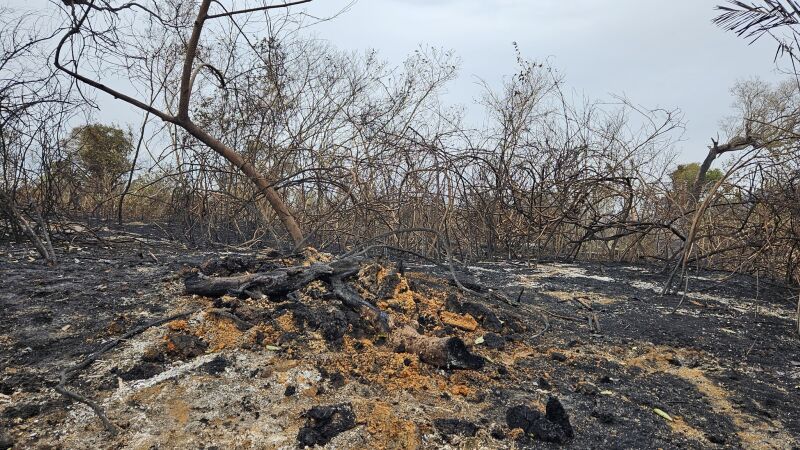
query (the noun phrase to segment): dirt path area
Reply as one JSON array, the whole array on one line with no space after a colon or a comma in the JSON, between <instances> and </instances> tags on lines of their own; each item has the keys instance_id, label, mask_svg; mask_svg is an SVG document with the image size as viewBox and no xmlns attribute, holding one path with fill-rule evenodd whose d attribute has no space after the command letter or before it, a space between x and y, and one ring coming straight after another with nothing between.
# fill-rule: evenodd
<instances>
[{"instance_id":1,"label":"dirt path area","mask_svg":"<svg viewBox=\"0 0 800 450\"><path fill-rule=\"evenodd\" d=\"M547 263L534 266L494 263L471 268L476 280L521 301L521 306L465 296L444 280L440 268L411 265L399 276L391 263L365 266L354 283L369 301L401 318L413 318L422 333L432 336L457 336L486 361L480 370L450 370L426 364L415 355L389 348L383 335L365 329L332 298L322 282L280 299L244 300L229 296L213 299L183 295L182 270L198 266L208 255L166 245L76 249L56 268L46 268L19 249L5 247L0 258L0 448L296 448L305 444L339 448L608 448L797 448L800 444L800 344L793 328L790 292L747 278L714 273L693 274L686 298L657 295L665 277L640 266ZM133 327L181 311L194 311L187 318L152 328L120 344L70 381L71 389L95 400L120 430L115 436L108 433L88 406L65 400L54 390L60 371ZM547 410L550 427L553 404L562 404L575 437L561 429L550 439L564 444L543 441L547 430L524 432L515 412ZM238 321L214 311L234 311Z\"/></svg>"}]
</instances>

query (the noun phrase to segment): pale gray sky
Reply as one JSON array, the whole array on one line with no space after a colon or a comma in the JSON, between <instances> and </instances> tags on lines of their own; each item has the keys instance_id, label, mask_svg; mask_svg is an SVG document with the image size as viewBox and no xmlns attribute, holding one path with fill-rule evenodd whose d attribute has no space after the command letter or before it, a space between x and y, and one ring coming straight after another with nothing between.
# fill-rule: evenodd
<instances>
[{"instance_id":1,"label":"pale gray sky","mask_svg":"<svg viewBox=\"0 0 800 450\"><path fill-rule=\"evenodd\" d=\"M650 108L681 108L687 123L684 141L678 144L682 161L702 160L710 137L718 134L719 122L728 113L732 100L728 91L736 81L756 76L771 81L781 79L773 64L774 46L768 39L748 47L747 41L713 26L714 6L725 0L359 0L344 14L334 20L314 26L310 32L342 49L355 50L374 48L393 65L400 65L406 56L423 44L455 50L462 62L461 78L450 86L446 101L468 105L481 93L476 81L477 76L496 86L504 76L515 72L515 59L512 42L516 41L525 57L539 60L546 59L565 76L566 85L578 95L596 99L609 99L611 94L624 95L637 104ZM136 126L138 114L120 102L99 94L98 101L104 110L96 117L105 121ZM308 13L323 16L333 13L349 4L351 0L316 0L305 7ZM3 0L15 8L52 9L52 5L46 0Z\"/></svg>"},{"instance_id":2,"label":"pale gray sky","mask_svg":"<svg viewBox=\"0 0 800 450\"><path fill-rule=\"evenodd\" d=\"M398 63L421 43L455 50L462 60L462 77L451 87L448 99L469 104L479 93L475 75L497 85L503 76L516 70L512 41L517 41L524 56L540 60L546 58L565 75L567 86L590 98L608 98L610 94L623 94L636 103L646 107L681 108L687 123L684 142L678 143L682 161L703 160L710 138L717 135L719 122L728 112L732 101L729 90L736 81L756 76L768 80L782 79L773 62L775 46L768 40L748 46L748 41L720 29L710 22L716 14L713 7L724 0L360 0L345 14L316 28L317 35L345 49L377 48L390 61ZM348 0L326 0L308 8L309 12L328 12L347 4Z\"/></svg>"}]
</instances>

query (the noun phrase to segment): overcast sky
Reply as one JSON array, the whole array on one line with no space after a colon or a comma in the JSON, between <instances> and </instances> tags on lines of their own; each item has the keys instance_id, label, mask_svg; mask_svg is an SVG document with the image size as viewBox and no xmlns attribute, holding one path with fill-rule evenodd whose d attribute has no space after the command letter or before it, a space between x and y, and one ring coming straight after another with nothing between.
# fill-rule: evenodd
<instances>
[{"instance_id":1,"label":"overcast sky","mask_svg":"<svg viewBox=\"0 0 800 450\"><path fill-rule=\"evenodd\" d=\"M682 109L686 122L685 140L678 144L682 162L703 160L710 137L717 136L719 121L727 115L732 101L729 90L736 81L754 77L774 81L782 78L773 64L774 46L768 39L749 46L746 40L713 26L714 6L725 0L358 0L345 13L334 20L313 26L310 32L342 49L357 50L374 48L393 65L400 65L406 56L422 44L455 50L462 62L461 78L451 85L446 101L470 105L479 94L476 76L496 86L516 69L512 42L517 42L525 57L538 60L546 59L565 76L566 85L578 95L596 99L609 99L612 94L624 95L637 104L650 108ZM137 114L125 105L99 93L98 100L103 110L97 117L105 121L137 126ZM350 0L315 0L306 7L307 13L324 16L351 4ZM47 0L1 0L16 8L53 9Z\"/></svg>"},{"instance_id":2,"label":"overcast sky","mask_svg":"<svg viewBox=\"0 0 800 450\"><path fill-rule=\"evenodd\" d=\"M502 76L515 72L515 62L512 42L516 41L525 57L540 60L546 58L565 75L567 87L591 98L607 98L612 94L623 94L636 103L646 107L681 108L687 123L684 142L679 143L682 161L703 160L710 137L716 137L719 121L728 113L732 100L728 89L737 81L757 76L766 80L777 80L784 77L775 71L773 43L767 40L748 46L748 41L720 29L710 22L716 13L713 7L724 0L359 0L346 14L316 27L314 33L344 49L376 48L386 59L398 64L421 43L455 50L462 60L462 77L451 87L448 100L469 103L479 94L475 75L498 85ZM310 13L332 11L347 4L348 0L323 0L307 8Z\"/></svg>"}]
</instances>

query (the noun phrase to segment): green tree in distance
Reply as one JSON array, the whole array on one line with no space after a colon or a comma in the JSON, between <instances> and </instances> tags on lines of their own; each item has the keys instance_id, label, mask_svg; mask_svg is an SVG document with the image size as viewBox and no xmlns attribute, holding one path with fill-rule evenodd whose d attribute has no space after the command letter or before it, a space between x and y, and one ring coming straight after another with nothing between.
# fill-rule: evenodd
<instances>
[{"instance_id":1,"label":"green tree in distance","mask_svg":"<svg viewBox=\"0 0 800 450\"><path fill-rule=\"evenodd\" d=\"M78 169L79 174L76 181L84 182L88 191L94 196L92 208L97 212L97 208L109 209L106 213L111 213L110 209L113 202L109 202L113 196L122 175L131 169L131 163L129 157L133 149L132 136L127 132L117 127L98 124L84 125L73 129L67 142L67 147L71 159Z\"/></svg>"},{"instance_id":2,"label":"green tree in distance","mask_svg":"<svg viewBox=\"0 0 800 450\"><path fill-rule=\"evenodd\" d=\"M131 136L123 130L116 127L99 124L91 124L74 128L71 134L70 141L75 150L78 162L88 176L107 185L112 183L130 168L129 156L133 148Z\"/></svg>"},{"instance_id":3,"label":"green tree in distance","mask_svg":"<svg viewBox=\"0 0 800 450\"><path fill-rule=\"evenodd\" d=\"M689 192L694 184L698 176L700 168L700 163L690 163L688 164L681 164L670 174L674 191ZM723 177L723 172L719 169L710 169L706 174L705 180L703 188L713 184Z\"/></svg>"}]
</instances>

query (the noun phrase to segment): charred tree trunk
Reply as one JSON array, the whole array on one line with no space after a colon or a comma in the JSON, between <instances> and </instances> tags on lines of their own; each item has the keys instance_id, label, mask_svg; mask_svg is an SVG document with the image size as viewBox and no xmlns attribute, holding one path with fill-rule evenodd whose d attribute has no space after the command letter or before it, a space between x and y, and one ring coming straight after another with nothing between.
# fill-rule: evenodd
<instances>
[{"instance_id":1,"label":"charred tree trunk","mask_svg":"<svg viewBox=\"0 0 800 450\"><path fill-rule=\"evenodd\" d=\"M203 0L200 6L197 17L194 23L191 37L187 45L181 79L180 94L177 118L177 123L195 137L207 145L239 169L252 181L273 209L290 236L295 246L301 245L303 241L303 235L298 224L285 203L280 197L267 179L257 171L253 164L247 161L237 152L209 134L204 130L193 123L189 115L189 105L194 82L197 72L207 65L195 66L195 62L200 38L204 24L207 18L211 0Z\"/></svg>"},{"instance_id":2,"label":"charred tree trunk","mask_svg":"<svg viewBox=\"0 0 800 450\"><path fill-rule=\"evenodd\" d=\"M207 297L218 297L229 294L253 297L264 295L283 295L301 288L310 282L335 273L329 265L317 263L307 267L291 267L279 269L266 273L257 273L226 277L209 277L199 272L190 274L184 281L186 292Z\"/></svg>"}]
</instances>

